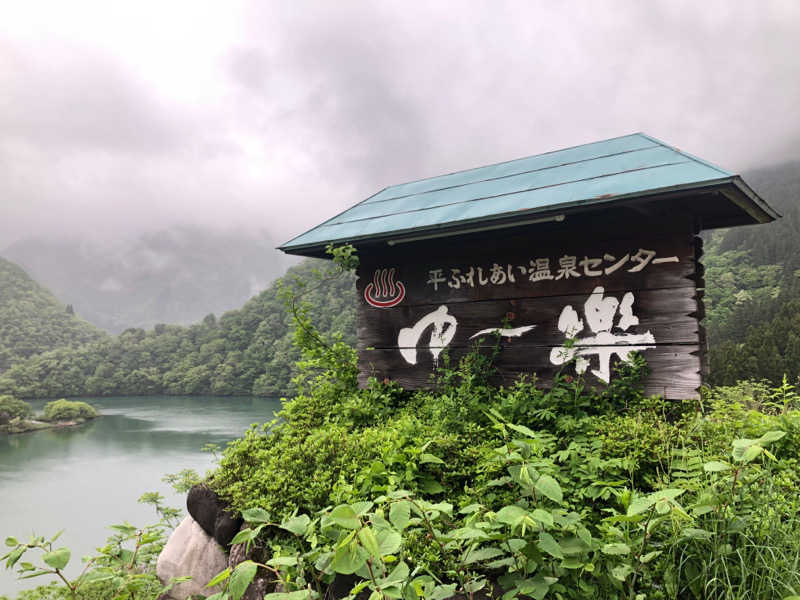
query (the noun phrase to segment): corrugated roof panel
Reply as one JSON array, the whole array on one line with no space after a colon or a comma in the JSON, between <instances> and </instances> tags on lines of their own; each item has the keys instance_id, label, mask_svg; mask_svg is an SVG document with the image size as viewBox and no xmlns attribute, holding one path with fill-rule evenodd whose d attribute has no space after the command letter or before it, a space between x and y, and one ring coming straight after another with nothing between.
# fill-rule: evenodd
<instances>
[{"instance_id":1,"label":"corrugated roof panel","mask_svg":"<svg viewBox=\"0 0 800 600\"><path fill-rule=\"evenodd\" d=\"M583 206L606 205L619 199L658 193L678 188L683 189L726 183L734 185L736 176L707 162L670 147L644 134L633 134L626 136L390 187L286 243L281 249L302 253L311 248L323 248L327 243L382 238L422 230L440 230L544 211L551 213ZM762 200L753 194L755 200L745 198L744 203L755 202L760 220L770 220L775 215ZM743 210L732 205L731 211Z\"/></svg>"}]
</instances>

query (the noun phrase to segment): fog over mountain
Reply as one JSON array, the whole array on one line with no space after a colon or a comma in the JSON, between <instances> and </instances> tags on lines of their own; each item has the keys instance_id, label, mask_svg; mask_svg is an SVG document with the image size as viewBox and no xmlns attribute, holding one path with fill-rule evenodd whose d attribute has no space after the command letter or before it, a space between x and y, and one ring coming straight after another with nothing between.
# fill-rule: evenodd
<instances>
[{"instance_id":1,"label":"fog over mountain","mask_svg":"<svg viewBox=\"0 0 800 600\"><path fill-rule=\"evenodd\" d=\"M128 298L150 305L186 303L168 287L155 290L146 272L179 285L195 268L226 268L232 289L243 290L274 275L275 246L388 185L642 130L733 171L800 159L800 4L792 0L755 1L611 0L604 2L315 2L285 3L242 0L220 3L78 0L73 2L0 0L0 252L26 266L65 301L67 291L86 318ZM187 241L188 231L202 231L209 250L231 248L217 264L206 253L190 261L197 240ZM264 246L265 263L252 263L248 250L221 240L242 238ZM111 329L149 321L148 310L103 325ZM187 311L200 310L201 297L191 293ZM229 260L234 252L243 252L241 272ZM88 298L88 289L104 294L96 307ZM194 318L175 309L166 315Z\"/></svg>"},{"instance_id":2,"label":"fog over mountain","mask_svg":"<svg viewBox=\"0 0 800 600\"><path fill-rule=\"evenodd\" d=\"M78 239L29 239L18 241L0 252L5 257L24 267L35 279L50 288L63 303L72 305L76 313L92 323L113 333L118 333L130 327L149 328L158 323L186 324L198 321L211 312L218 314L239 307L248 299L262 290L293 262L273 252L274 242L267 234L246 234L240 231L223 233L196 227L176 227L113 242Z\"/></svg>"}]
</instances>

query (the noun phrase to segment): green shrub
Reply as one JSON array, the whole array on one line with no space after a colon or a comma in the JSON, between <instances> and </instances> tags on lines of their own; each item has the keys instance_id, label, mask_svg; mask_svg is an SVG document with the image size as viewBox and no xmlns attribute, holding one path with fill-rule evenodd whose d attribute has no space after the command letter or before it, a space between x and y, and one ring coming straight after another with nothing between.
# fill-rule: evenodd
<instances>
[{"instance_id":1,"label":"green shrub","mask_svg":"<svg viewBox=\"0 0 800 600\"><path fill-rule=\"evenodd\" d=\"M63 421L79 419L90 419L97 416L96 410L90 405L84 402L78 401L71 401L64 399L60 399L46 403L43 414L43 419L49 421Z\"/></svg>"},{"instance_id":2,"label":"green shrub","mask_svg":"<svg viewBox=\"0 0 800 600\"><path fill-rule=\"evenodd\" d=\"M5 413L7 414L9 418L27 418L32 415L32 410L29 404L10 395L0 395L0 414Z\"/></svg>"}]
</instances>

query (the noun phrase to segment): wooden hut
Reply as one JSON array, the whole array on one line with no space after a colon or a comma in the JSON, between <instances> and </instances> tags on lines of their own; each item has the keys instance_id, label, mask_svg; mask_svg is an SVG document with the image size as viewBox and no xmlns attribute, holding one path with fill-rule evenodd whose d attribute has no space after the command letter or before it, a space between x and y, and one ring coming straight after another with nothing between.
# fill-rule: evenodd
<instances>
[{"instance_id":1,"label":"wooden hut","mask_svg":"<svg viewBox=\"0 0 800 600\"><path fill-rule=\"evenodd\" d=\"M499 382L507 384L524 374L547 385L557 371L584 374L589 382L604 385L613 377L613 365L639 351L651 367L645 390L672 398L696 397L707 367L702 298L704 287L700 230L770 222L779 216L740 177L642 133L630 135L388 187L279 247L286 253L324 258L326 244L353 244L359 252L357 324L360 378L389 378L409 388L425 387L444 352L455 361L479 341L492 346L500 337L500 351L496 361Z\"/></svg>"}]
</instances>

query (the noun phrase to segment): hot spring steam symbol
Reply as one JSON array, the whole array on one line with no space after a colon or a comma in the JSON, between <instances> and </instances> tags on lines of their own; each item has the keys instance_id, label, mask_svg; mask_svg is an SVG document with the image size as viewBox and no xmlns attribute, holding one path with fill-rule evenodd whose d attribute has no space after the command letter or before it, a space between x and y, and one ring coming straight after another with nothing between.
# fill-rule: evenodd
<instances>
[{"instance_id":1,"label":"hot spring steam symbol","mask_svg":"<svg viewBox=\"0 0 800 600\"><path fill-rule=\"evenodd\" d=\"M395 281L395 276L396 268L384 268L382 269L376 269L373 276L373 281L366 286L364 290L364 297L367 303L374 307L381 308L389 308L397 305L403 301L406 291L404 284L399 281Z\"/></svg>"}]
</instances>

